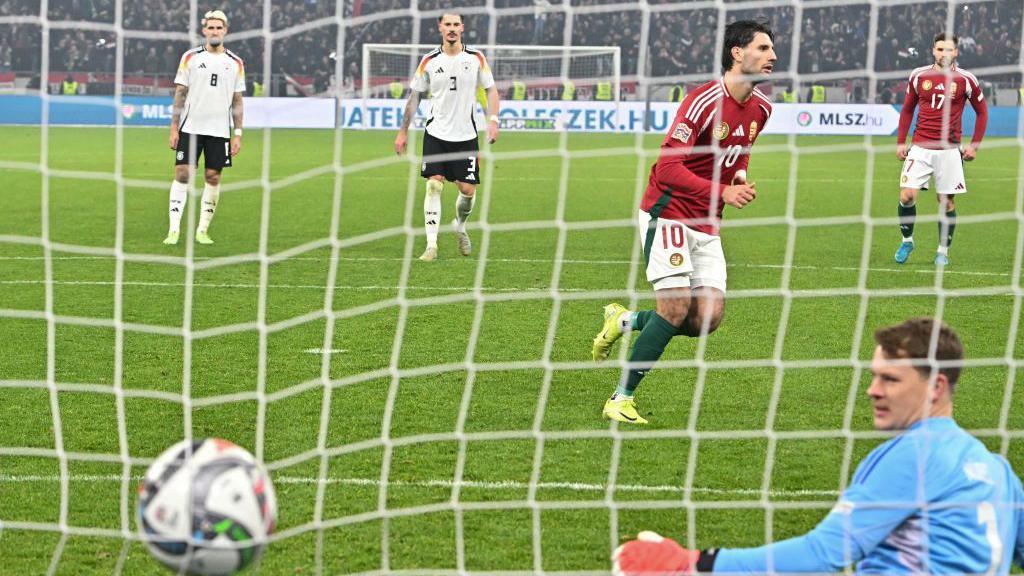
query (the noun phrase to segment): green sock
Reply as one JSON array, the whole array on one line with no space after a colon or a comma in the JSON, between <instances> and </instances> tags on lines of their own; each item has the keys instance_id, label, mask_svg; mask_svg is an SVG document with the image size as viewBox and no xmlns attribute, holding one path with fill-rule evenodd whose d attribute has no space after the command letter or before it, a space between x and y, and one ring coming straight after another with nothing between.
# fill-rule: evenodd
<instances>
[{"instance_id":1,"label":"green sock","mask_svg":"<svg viewBox=\"0 0 1024 576\"><path fill-rule=\"evenodd\" d=\"M940 247L947 248L951 246L955 229L956 221L956 211L954 210L945 213L946 222L940 221L938 222L939 234L939 243Z\"/></svg>"},{"instance_id":2,"label":"green sock","mask_svg":"<svg viewBox=\"0 0 1024 576\"><path fill-rule=\"evenodd\" d=\"M631 322L631 331L642 331L646 324L650 322L651 318L656 315L656 310L643 310L641 311L636 311L633 315Z\"/></svg>"},{"instance_id":3,"label":"green sock","mask_svg":"<svg viewBox=\"0 0 1024 576\"><path fill-rule=\"evenodd\" d=\"M643 330L644 326L652 320L650 319L658 315L655 310L641 310L633 313L631 321L631 331L638 332ZM684 328L685 324L675 331L677 336L692 336L687 334Z\"/></svg>"},{"instance_id":4,"label":"green sock","mask_svg":"<svg viewBox=\"0 0 1024 576\"><path fill-rule=\"evenodd\" d=\"M906 206L901 201L898 204L899 227L903 238L912 238L914 227L914 220L916 217L916 203Z\"/></svg>"},{"instance_id":5,"label":"green sock","mask_svg":"<svg viewBox=\"0 0 1024 576\"><path fill-rule=\"evenodd\" d=\"M672 338L676 335L677 328L656 313L652 313L647 319L643 329L636 341L629 360L633 362L652 363L657 361ZM632 396L639 383L650 369L649 367L628 370L625 379L616 390L616 395Z\"/></svg>"}]
</instances>

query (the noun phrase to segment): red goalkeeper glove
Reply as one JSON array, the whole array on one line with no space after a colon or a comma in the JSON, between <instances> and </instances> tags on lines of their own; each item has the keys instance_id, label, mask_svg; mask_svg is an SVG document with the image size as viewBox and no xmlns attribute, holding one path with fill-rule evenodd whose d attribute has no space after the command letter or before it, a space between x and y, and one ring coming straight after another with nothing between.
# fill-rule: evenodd
<instances>
[{"instance_id":1,"label":"red goalkeeper glove","mask_svg":"<svg viewBox=\"0 0 1024 576\"><path fill-rule=\"evenodd\" d=\"M711 572L716 550L701 551L685 549L672 539L663 537L652 531L644 531L639 533L636 540L629 541L617 548L612 557L613 563L612 569L615 576L686 576L701 572Z\"/></svg>"}]
</instances>

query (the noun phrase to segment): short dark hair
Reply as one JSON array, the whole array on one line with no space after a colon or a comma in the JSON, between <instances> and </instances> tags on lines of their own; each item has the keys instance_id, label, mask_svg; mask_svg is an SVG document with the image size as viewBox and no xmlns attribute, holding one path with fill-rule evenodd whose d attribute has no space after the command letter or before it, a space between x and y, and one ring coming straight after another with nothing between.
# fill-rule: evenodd
<instances>
[{"instance_id":1,"label":"short dark hair","mask_svg":"<svg viewBox=\"0 0 1024 576\"><path fill-rule=\"evenodd\" d=\"M745 47L751 43L758 32L765 33L774 43L774 33L768 21L740 20L728 24L725 29L724 41L721 61L724 74L732 68L734 61L731 52L733 47Z\"/></svg>"},{"instance_id":2,"label":"short dark hair","mask_svg":"<svg viewBox=\"0 0 1024 576\"><path fill-rule=\"evenodd\" d=\"M875 341L881 348L886 357L891 359L902 358L913 360L929 360L929 352L936 320L929 317L911 318L900 324L877 329L874 334ZM946 324L940 321L938 336L933 358L940 363L938 372L946 376L952 393L958 380L961 370L960 362L963 358L963 346L957 333ZM914 368L927 377L931 372L932 367L925 363L916 363Z\"/></svg>"},{"instance_id":3,"label":"short dark hair","mask_svg":"<svg viewBox=\"0 0 1024 576\"><path fill-rule=\"evenodd\" d=\"M449 15L457 16L462 24L464 23L464 19L461 13L455 12L453 11L444 12L438 16L438 21L439 25L443 20L444 16Z\"/></svg>"},{"instance_id":4,"label":"short dark hair","mask_svg":"<svg viewBox=\"0 0 1024 576\"><path fill-rule=\"evenodd\" d=\"M941 41L946 41L948 40L953 42L955 46L958 46L959 39L957 35L943 32L935 35L933 42L933 46L937 43Z\"/></svg>"}]
</instances>

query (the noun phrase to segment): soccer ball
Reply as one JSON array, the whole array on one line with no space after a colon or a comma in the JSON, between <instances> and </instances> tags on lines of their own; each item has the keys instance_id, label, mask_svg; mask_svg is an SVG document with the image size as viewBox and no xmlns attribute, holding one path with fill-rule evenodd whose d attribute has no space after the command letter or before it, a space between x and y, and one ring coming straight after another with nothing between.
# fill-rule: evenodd
<instances>
[{"instance_id":1,"label":"soccer ball","mask_svg":"<svg viewBox=\"0 0 1024 576\"><path fill-rule=\"evenodd\" d=\"M240 570L261 554L273 529L276 516L276 497L266 470L247 450L221 438L179 442L164 452L151 464L138 488L137 518L140 535L152 555L175 571L207 575L228 575Z\"/></svg>"}]
</instances>

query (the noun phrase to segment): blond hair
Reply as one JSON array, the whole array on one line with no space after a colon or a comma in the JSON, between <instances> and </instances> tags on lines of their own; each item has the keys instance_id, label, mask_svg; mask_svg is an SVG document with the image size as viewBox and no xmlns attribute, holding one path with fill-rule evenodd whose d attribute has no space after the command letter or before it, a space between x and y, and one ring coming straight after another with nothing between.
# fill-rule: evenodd
<instances>
[{"instance_id":1,"label":"blond hair","mask_svg":"<svg viewBox=\"0 0 1024 576\"><path fill-rule=\"evenodd\" d=\"M226 15L222 10L216 9L217 10L212 10L205 13L202 21L202 25L205 26L208 20L221 20L226 28L228 25L228 21Z\"/></svg>"}]
</instances>

